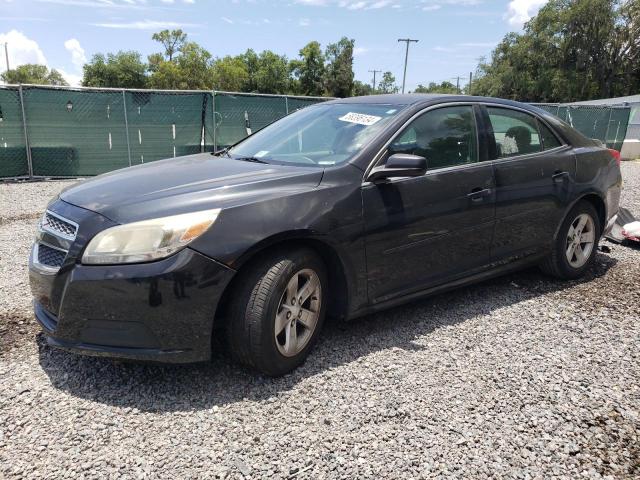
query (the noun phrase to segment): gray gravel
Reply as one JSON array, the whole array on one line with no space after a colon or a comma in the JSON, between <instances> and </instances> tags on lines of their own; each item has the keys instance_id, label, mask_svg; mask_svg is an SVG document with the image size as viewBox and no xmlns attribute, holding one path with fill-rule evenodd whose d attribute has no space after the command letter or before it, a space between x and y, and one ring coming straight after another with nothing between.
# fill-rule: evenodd
<instances>
[{"instance_id":1,"label":"gray gravel","mask_svg":"<svg viewBox=\"0 0 640 480\"><path fill-rule=\"evenodd\" d=\"M556 282L532 269L378 314L347 324L329 323L310 359L293 374L274 380L249 373L218 354L211 364L177 367L131 365L72 355L45 347L32 320L25 266L35 222L48 197L63 186L60 182L0 186L0 332L3 343L0 358L0 477L91 478L501 478L630 478L640 476L640 250L609 244L611 253L598 253L596 265L582 282ZM640 163L624 163L625 189L623 204L640 217Z\"/></svg>"}]
</instances>

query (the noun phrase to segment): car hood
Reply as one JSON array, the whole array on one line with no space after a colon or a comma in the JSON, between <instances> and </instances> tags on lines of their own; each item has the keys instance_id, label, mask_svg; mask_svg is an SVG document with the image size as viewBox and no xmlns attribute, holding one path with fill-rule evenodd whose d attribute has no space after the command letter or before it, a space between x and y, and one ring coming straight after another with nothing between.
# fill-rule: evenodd
<instances>
[{"instance_id":1,"label":"car hood","mask_svg":"<svg viewBox=\"0 0 640 480\"><path fill-rule=\"evenodd\" d=\"M323 175L322 169L312 167L286 166L256 163L223 157L216 157L208 153L164 160L119 170L92 178L63 190L60 197L64 202L99 213L117 223L124 223L151 218L213 208L224 208L281 196L317 187Z\"/></svg>"}]
</instances>

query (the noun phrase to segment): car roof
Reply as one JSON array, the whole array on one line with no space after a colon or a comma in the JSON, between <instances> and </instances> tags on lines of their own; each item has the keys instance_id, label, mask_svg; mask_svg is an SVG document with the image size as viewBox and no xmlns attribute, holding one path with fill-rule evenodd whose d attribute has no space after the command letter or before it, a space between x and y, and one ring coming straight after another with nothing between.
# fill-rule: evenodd
<instances>
[{"instance_id":1,"label":"car roof","mask_svg":"<svg viewBox=\"0 0 640 480\"><path fill-rule=\"evenodd\" d=\"M483 102L496 103L524 108L532 111L532 106L510 100L488 97L445 94L413 94L385 94L343 98L335 99L325 103L342 104L378 104L401 105L425 105L446 102Z\"/></svg>"}]
</instances>

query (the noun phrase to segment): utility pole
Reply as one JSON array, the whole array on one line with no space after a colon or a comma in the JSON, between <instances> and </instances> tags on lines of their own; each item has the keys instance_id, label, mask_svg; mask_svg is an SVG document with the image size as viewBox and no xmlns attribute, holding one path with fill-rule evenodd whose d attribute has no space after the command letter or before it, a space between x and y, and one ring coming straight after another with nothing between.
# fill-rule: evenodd
<instances>
[{"instance_id":1,"label":"utility pole","mask_svg":"<svg viewBox=\"0 0 640 480\"><path fill-rule=\"evenodd\" d=\"M11 70L10 69L9 59L8 50L8 42L5 42L4 47L5 51L5 55L7 71Z\"/></svg>"},{"instance_id":2,"label":"utility pole","mask_svg":"<svg viewBox=\"0 0 640 480\"><path fill-rule=\"evenodd\" d=\"M403 39L398 39L398 42L405 42L406 44L405 60L404 65L404 70L402 87L402 91L403 95L405 93L405 89L406 75L408 58L409 44L413 42L416 43L420 40L414 39L407 38Z\"/></svg>"},{"instance_id":3,"label":"utility pole","mask_svg":"<svg viewBox=\"0 0 640 480\"><path fill-rule=\"evenodd\" d=\"M473 77L473 73L471 72L469 72L469 79L468 90L467 94L469 95L473 94L471 92L472 81Z\"/></svg>"},{"instance_id":4,"label":"utility pole","mask_svg":"<svg viewBox=\"0 0 640 480\"><path fill-rule=\"evenodd\" d=\"M456 90L459 95L460 93L460 76L456 76L458 77L452 77L452 79L456 79L457 80L456 85Z\"/></svg>"},{"instance_id":5,"label":"utility pole","mask_svg":"<svg viewBox=\"0 0 640 480\"><path fill-rule=\"evenodd\" d=\"M373 73L373 91L375 94L376 86L376 73L382 73L382 70L377 70L373 69L375 70L368 70L369 73Z\"/></svg>"}]
</instances>

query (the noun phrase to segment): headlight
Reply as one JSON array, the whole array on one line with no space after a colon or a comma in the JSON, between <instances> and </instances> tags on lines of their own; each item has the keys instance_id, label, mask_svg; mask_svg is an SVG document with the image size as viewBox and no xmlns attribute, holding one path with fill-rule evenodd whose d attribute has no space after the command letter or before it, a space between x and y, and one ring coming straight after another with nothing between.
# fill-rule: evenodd
<instances>
[{"instance_id":1,"label":"headlight","mask_svg":"<svg viewBox=\"0 0 640 480\"><path fill-rule=\"evenodd\" d=\"M97 234L89 243L82 257L82 264L110 264L143 262L150 261L166 257L185 247L189 243L207 231L215 221L220 211L219 209L203 211L148 220L121 225L109 228Z\"/></svg>"}]
</instances>

